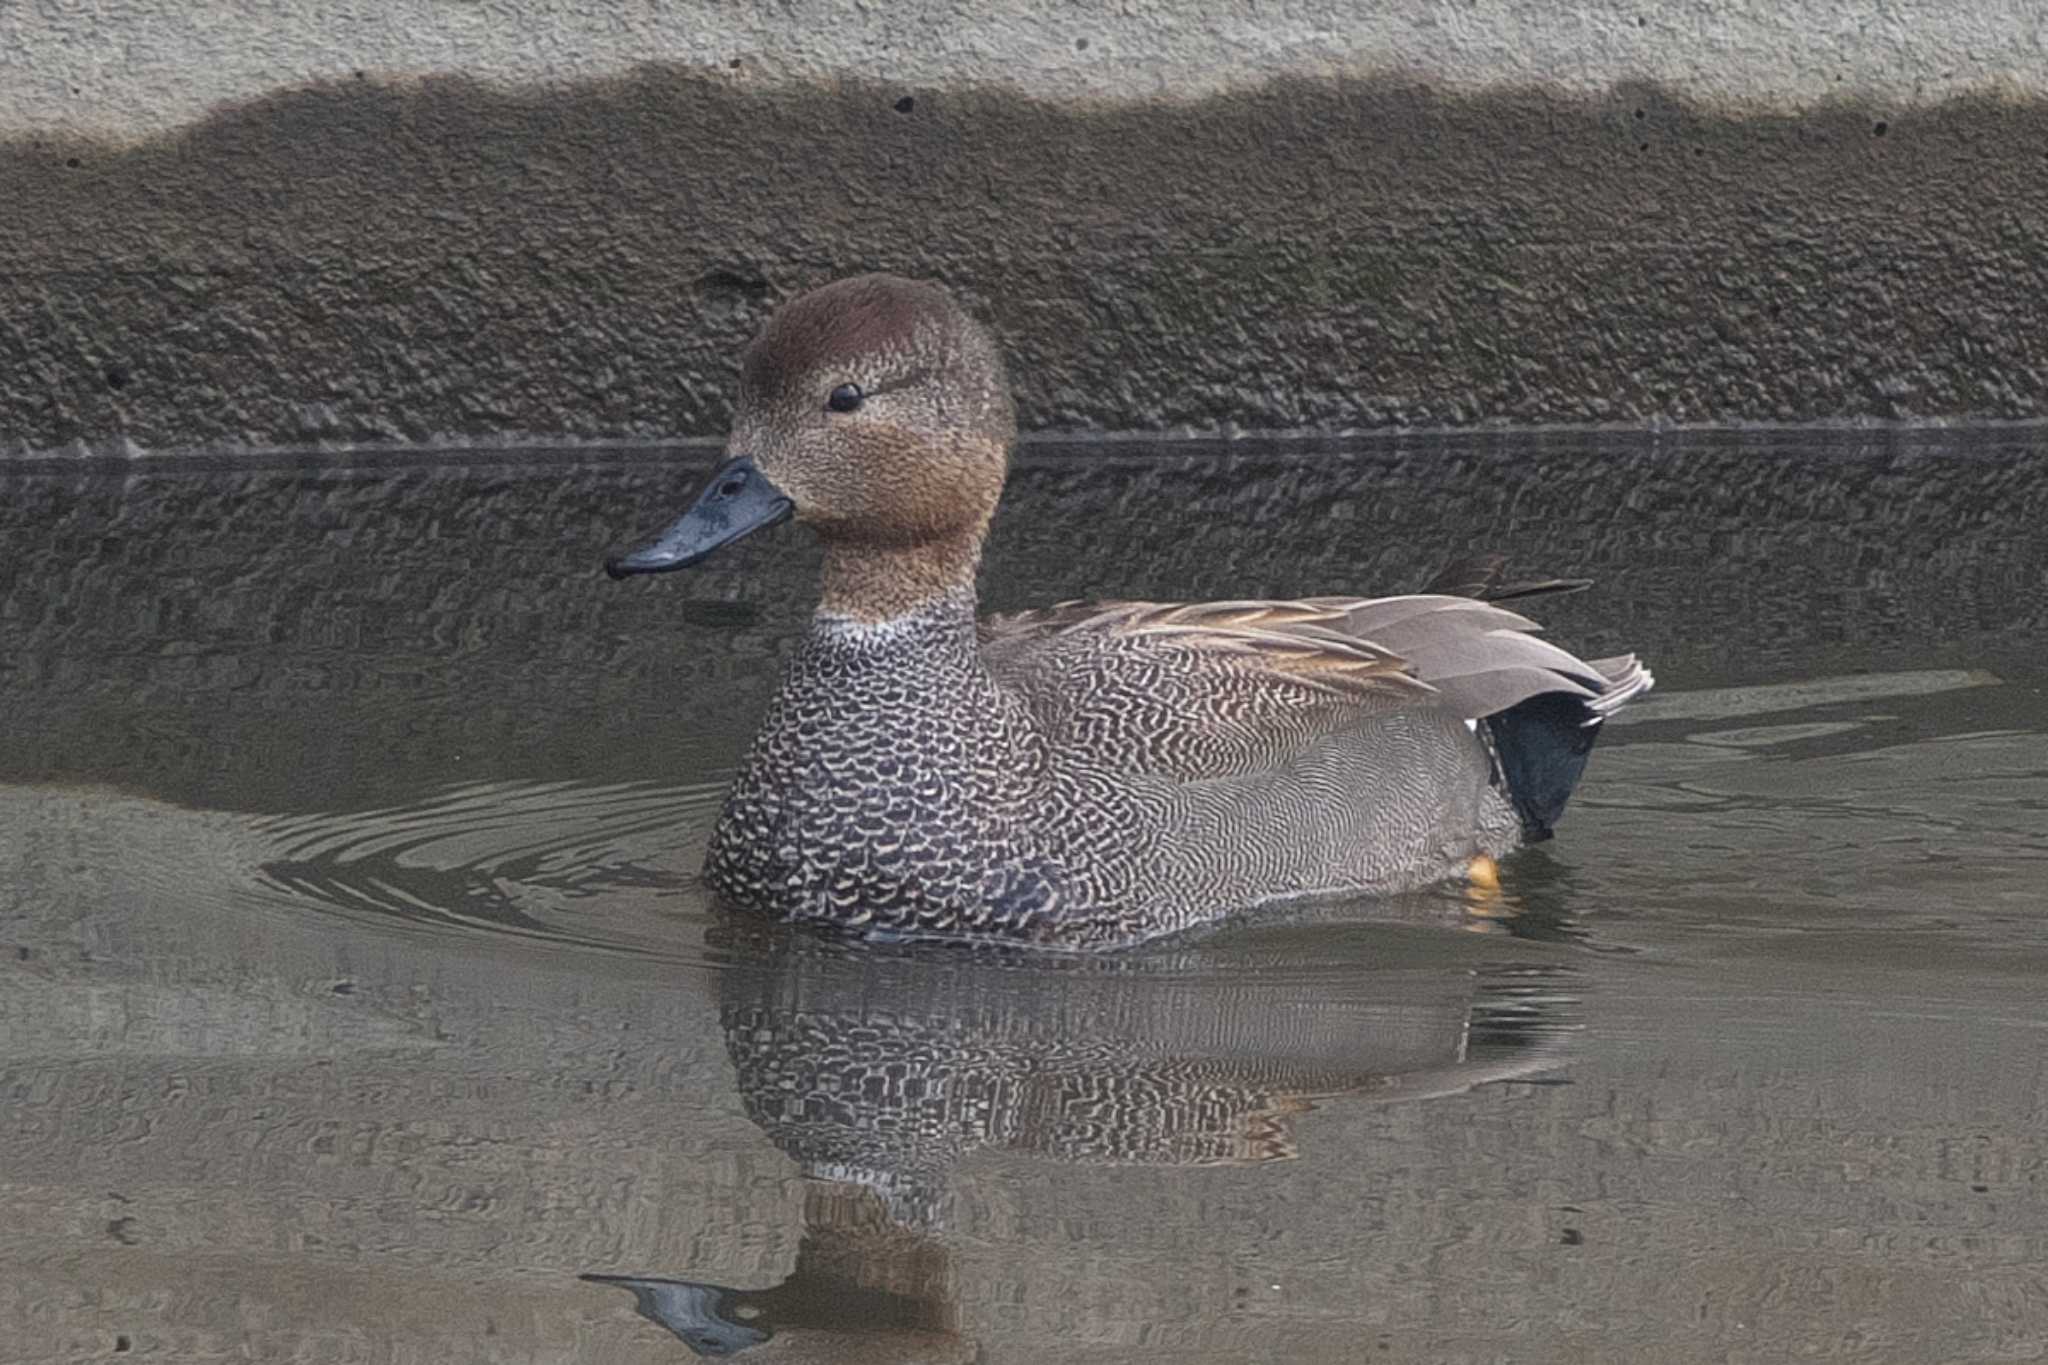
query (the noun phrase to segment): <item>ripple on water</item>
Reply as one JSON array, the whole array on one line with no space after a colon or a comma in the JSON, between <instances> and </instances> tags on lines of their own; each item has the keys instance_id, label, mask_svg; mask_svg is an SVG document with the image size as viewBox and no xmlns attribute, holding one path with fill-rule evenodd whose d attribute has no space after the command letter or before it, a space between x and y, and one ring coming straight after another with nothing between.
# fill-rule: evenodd
<instances>
[{"instance_id":1,"label":"ripple on water","mask_svg":"<svg viewBox=\"0 0 2048 1365\"><path fill-rule=\"evenodd\" d=\"M454 786L415 803L367 810L259 817L252 828L275 849L260 862L259 888L292 908L422 928L516 935L590 947L672 957L678 944L694 938L677 922L703 913L695 872L703 831L725 788L723 779L686 785L495 782Z\"/></svg>"},{"instance_id":2,"label":"ripple on water","mask_svg":"<svg viewBox=\"0 0 2048 1365\"><path fill-rule=\"evenodd\" d=\"M1645 706L1597 757L1594 776L1576 804L1569 859L1588 870L1592 893L1577 906L1595 936L1658 941L1681 953L1725 953L1738 940L1754 952L1782 952L1786 936L1854 935L1906 966L1933 950L1969 952L2043 947L2048 925L2038 911L2041 872L2048 864L2048 740L2039 684L2030 678L2008 681L1978 669L1820 678L1770 686L1673 693Z\"/></svg>"}]
</instances>

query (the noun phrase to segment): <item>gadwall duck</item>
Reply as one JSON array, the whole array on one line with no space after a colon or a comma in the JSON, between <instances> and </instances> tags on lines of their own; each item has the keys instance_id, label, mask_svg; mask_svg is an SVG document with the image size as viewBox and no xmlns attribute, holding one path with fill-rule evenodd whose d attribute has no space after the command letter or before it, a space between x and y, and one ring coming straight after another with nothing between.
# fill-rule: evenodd
<instances>
[{"instance_id":1,"label":"gadwall duck","mask_svg":"<svg viewBox=\"0 0 2048 1365\"><path fill-rule=\"evenodd\" d=\"M786 304L745 351L729 453L687 512L650 542L606 564L613 577L680 569L751 533L793 517L814 527L824 551L822 600L745 759L712 834L705 871L714 893L733 907L888 936L992 938L1075 948L1119 946L1278 900L1407 889L1453 877L1491 878L1494 857L1548 833L1580 775L1601 721L1652 681L1633 656L1589 663L1533 635L1534 623L1498 605L1487 573L1461 592L1188 604L1076 603L977 621L974 573L1003 485L1016 422L1002 360L990 335L939 286L872 274L831 284Z\"/></svg>"}]
</instances>

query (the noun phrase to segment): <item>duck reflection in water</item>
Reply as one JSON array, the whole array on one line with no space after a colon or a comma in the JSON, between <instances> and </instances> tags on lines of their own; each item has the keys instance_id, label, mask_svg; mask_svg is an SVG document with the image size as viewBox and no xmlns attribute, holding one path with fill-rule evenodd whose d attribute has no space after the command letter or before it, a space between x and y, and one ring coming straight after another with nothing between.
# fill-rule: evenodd
<instances>
[{"instance_id":1,"label":"duck reflection in water","mask_svg":"<svg viewBox=\"0 0 2048 1365\"><path fill-rule=\"evenodd\" d=\"M792 1274L772 1288L741 1289L677 1278L586 1275L633 1292L638 1310L706 1357L763 1349L762 1359L970 1361L976 1352L963 1327L954 1254L944 1233L953 1168L978 1151L1020 1154L1066 1163L1166 1167L1252 1166L1295 1156L1294 1119L1327 1098L1390 1102L1457 1093L1483 1083L1531 1076L1557 1067L1572 1015L1569 975L1555 968L1501 967L1432 952L1419 965L1360 972L1355 953L1304 958L1300 946L1210 945L1137 957L1060 957L911 947L857 950L772 926L732 925L723 946L744 959L722 976L721 1023L745 1113L807 1176L803 1235Z\"/></svg>"}]
</instances>

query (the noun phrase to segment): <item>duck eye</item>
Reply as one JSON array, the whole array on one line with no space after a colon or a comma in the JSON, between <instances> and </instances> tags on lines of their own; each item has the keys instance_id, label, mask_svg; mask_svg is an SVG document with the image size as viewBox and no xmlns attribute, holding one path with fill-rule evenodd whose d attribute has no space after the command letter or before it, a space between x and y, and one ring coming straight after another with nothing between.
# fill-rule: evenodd
<instances>
[{"instance_id":1,"label":"duck eye","mask_svg":"<svg viewBox=\"0 0 2048 1365\"><path fill-rule=\"evenodd\" d=\"M855 411L861 406L865 396L859 385L849 383L838 386L832 390L828 398L827 407L830 411L844 413Z\"/></svg>"}]
</instances>

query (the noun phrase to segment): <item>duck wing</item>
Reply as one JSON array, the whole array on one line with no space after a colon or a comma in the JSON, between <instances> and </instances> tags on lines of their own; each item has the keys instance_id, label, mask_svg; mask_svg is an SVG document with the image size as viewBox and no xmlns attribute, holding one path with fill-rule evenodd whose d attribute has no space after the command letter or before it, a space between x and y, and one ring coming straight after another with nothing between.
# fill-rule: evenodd
<instances>
[{"instance_id":1,"label":"duck wing","mask_svg":"<svg viewBox=\"0 0 2048 1365\"><path fill-rule=\"evenodd\" d=\"M1378 599L1332 597L1186 604L1131 602L1075 603L991 618L982 624L983 654L997 679L1023 696L1056 744L1077 746L1123 769L1192 780L1245 774L1282 764L1323 738L1397 711L1445 707L1462 719L1478 721L1545 692L1577 698L1597 720L1609 695L1628 690L1633 659L1588 663L1534 636L1535 623L1495 605L1440 593Z\"/></svg>"},{"instance_id":2,"label":"duck wing","mask_svg":"<svg viewBox=\"0 0 2048 1365\"><path fill-rule=\"evenodd\" d=\"M1506 576L1507 556L1497 553L1483 553L1447 563L1420 591L1425 594L1451 595L1492 602L1520 600L1538 596L1575 593L1589 588L1594 580L1583 578L1558 578L1511 581Z\"/></svg>"}]
</instances>

